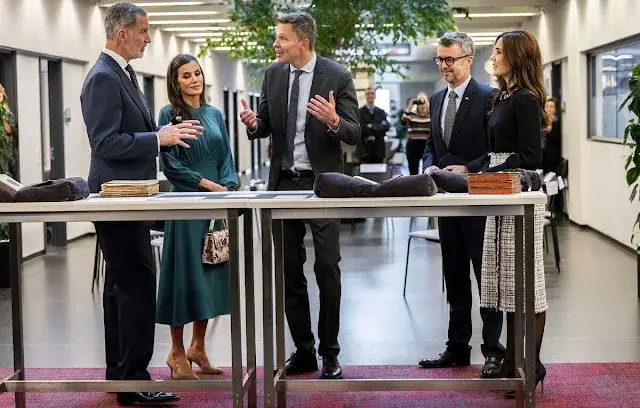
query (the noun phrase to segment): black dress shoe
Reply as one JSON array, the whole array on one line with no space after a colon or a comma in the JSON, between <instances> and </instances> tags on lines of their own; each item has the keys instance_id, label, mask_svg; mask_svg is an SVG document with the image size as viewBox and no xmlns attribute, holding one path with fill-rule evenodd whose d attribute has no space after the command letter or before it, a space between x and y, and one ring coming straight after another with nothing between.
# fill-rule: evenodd
<instances>
[{"instance_id":1,"label":"black dress shoe","mask_svg":"<svg viewBox=\"0 0 640 408\"><path fill-rule=\"evenodd\" d=\"M482 369L481 378L499 378L501 370L502 363L500 358L490 356L485 358L485 362Z\"/></svg>"},{"instance_id":2,"label":"black dress shoe","mask_svg":"<svg viewBox=\"0 0 640 408\"><path fill-rule=\"evenodd\" d=\"M315 355L307 352L297 351L291 354L285 365L285 371L286 375L292 375L313 372L318 370L318 365L317 360Z\"/></svg>"},{"instance_id":3,"label":"black dress shoe","mask_svg":"<svg viewBox=\"0 0 640 408\"><path fill-rule=\"evenodd\" d=\"M440 368L453 367L466 366L470 365L470 351L455 352L448 348L447 348L435 359L424 359L419 362L420 367L425 368Z\"/></svg>"},{"instance_id":4,"label":"black dress shoe","mask_svg":"<svg viewBox=\"0 0 640 408\"><path fill-rule=\"evenodd\" d=\"M155 392L139 392L135 393L117 393L117 401L118 405L122 406L145 405L152 405L167 404L178 401L179 397L176 395L171 393Z\"/></svg>"},{"instance_id":5,"label":"black dress shoe","mask_svg":"<svg viewBox=\"0 0 640 408\"><path fill-rule=\"evenodd\" d=\"M343 373L339 362L337 356L324 356L323 360L322 379L343 379Z\"/></svg>"}]
</instances>

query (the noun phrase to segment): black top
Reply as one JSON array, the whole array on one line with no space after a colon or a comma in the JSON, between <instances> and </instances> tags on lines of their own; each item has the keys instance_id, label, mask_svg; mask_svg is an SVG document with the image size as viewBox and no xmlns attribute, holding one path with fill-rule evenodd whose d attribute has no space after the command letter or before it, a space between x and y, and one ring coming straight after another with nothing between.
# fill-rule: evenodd
<instances>
[{"instance_id":1,"label":"black top","mask_svg":"<svg viewBox=\"0 0 640 408\"><path fill-rule=\"evenodd\" d=\"M488 130L490 151L497 153L514 153L503 164L488 168L487 172L496 172L508 169L515 169L519 168L533 170L540 168L541 162L542 136L542 108L532 93L527 89L517 85L511 88L510 93L502 93L497 101L488 123Z\"/></svg>"},{"instance_id":2,"label":"black top","mask_svg":"<svg viewBox=\"0 0 640 408\"><path fill-rule=\"evenodd\" d=\"M558 119L554 119L552 125L551 131L549 133L543 134L542 161L542 168L545 173L550 171L559 172L562 161L562 143L561 124Z\"/></svg>"}]
</instances>

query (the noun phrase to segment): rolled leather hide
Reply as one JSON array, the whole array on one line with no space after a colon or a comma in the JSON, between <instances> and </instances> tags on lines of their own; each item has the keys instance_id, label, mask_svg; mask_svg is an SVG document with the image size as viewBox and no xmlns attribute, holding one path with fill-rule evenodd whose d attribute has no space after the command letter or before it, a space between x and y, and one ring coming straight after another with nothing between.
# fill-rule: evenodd
<instances>
[{"instance_id":1,"label":"rolled leather hide","mask_svg":"<svg viewBox=\"0 0 640 408\"><path fill-rule=\"evenodd\" d=\"M88 197L89 193L89 188L87 182L83 179L78 177L64 179L50 180L30 186L25 186L16 193L14 200L16 202L52 202L75 201Z\"/></svg>"},{"instance_id":2,"label":"rolled leather hide","mask_svg":"<svg viewBox=\"0 0 640 408\"><path fill-rule=\"evenodd\" d=\"M396 177L378 184L374 184L340 173L332 172L318 174L314 184L314 192L318 197L325 198L344 198L367 197L402 197L431 196L437 194L437 187L431 176L426 174Z\"/></svg>"}]
</instances>

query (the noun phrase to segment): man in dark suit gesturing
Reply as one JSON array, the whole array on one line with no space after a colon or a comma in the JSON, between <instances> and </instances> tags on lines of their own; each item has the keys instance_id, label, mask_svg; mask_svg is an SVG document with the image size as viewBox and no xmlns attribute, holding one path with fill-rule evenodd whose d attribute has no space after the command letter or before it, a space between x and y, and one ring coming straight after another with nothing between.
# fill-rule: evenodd
<instances>
[{"instance_id":1,"label":"man in dark suit gesturing","mask_svg":"<svg viewBox=\"0 0 640 408\"><path fill-rule=\"evenodd\" d=\"M478 83L471 77L471 66L475 52L473 41L465 33L447 33L440 39L435 60L445 81L449 84L447 88L436 93L430 98L431 120L431 136L428 140L423 158L424 168L434 165L447 170L461 173L480 172L488 163L489 142L486 131L488 118L492 105L493 89ZM447 347L436 359L419 361L420 366L427 368L461 366L470 365L470 341L472 333L471 315L472 301L470 270L471 262L479 287L481 280L481 271L485 217L440 217L438 221L444 274L450 311ZM499 342L503 317L501 312L481 308L480 312L483 322L483 343L481 347L485 360L481 377L490 378L499 376L504 348Z\"/></svg>"},{"instance_id":2,"label":"man in dark suit gesturing","mask_svg":"<svg viewBox=\"0 0 640 408\"><path fill-rule=\"evenodd\" d=\"M250 139L272 136L272 153L268 186L269 190L312 190L316 175L325 172L343 172L342 142L355 145L360 136L355 88L350 73L334 61L321 57L314 52L316 33L315 20L305 12L293 12L278 17L274 44L277 62L268 67L264 76L260 103L256 117L243 99L242 122L247 126ZM339 222L335 220L315 220L308 220L313 236L315 253L314 269L320 292L319 335L320 342L318 352L323 359L322 378L342 378L342 371L337 358L339 351L338 336L341 292L340 271ZM284 226L285 307L290 331L297 349L286 362L286 374L293 374L318 370L311 326L307 283L303 270L306 254L303 241L306 231L304 220L286 220Z\"/></svg>"},{"instance_id":3,"label":"man in dark suit gesturing","mask_svg":"<svg viewBox=\"0 0 640 408\"><path fill-rule=\"evenodd\" d=\"M158 129L137 82L134 70L129 64L130 60L142 57L146 45L151 42L148 32L149 23L144 10L130 3L118 3L108 9L105 16L106 46L85 79L81 95L82 111L91 147L91 161L88 181L91 193L99 192L101 184L113 180L134 180L157 179L156 158L161 147L178 144L189 147L182 139L194 139L203 132L195 121ZM112 222L95 222L98 240L106 261L106 270L103 301L105 330L106 380L151 380L147 368L153 352L155 320L156 281L155 268L150 245L150 223ZM179 398L173 394L154 392L118 393L117 400L120 405L153 404L175 401Z\"/></svg>"}]
</instances>

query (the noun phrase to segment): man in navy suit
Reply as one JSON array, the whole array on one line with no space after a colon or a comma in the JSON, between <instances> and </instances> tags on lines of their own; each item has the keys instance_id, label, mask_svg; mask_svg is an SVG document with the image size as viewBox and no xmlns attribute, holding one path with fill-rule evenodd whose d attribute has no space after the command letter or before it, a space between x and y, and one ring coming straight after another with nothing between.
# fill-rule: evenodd
<instances>
[{"instance_id":1,"label":"man in navy suit","mask_svg":"<svg viewBox=\"0 0 640 408\"><path fill-rule=\"evenodd\" d=\"M432 95L430 99L431 136L428 140L423 158L424 168L435 165L443 169L464 174L481 171L488 163L489 143L486 131L489 114L492 108L494 90L475 81L471 76L471 67L475 52L473 41L466 34L457 32L444 34L440 39L435 60L448 87ZM444 277L447 290L447 297L450 307L450 317L446 349L437 358L421 360L419 365L426 369L470 365L470 341L472 333L471 315L472 301L470 270L471 262L479 288L481 281L481 271L484 231L486 217L442 217L438 219ZM483 322L483 343L481 348L486 360L481 373L483 378L496 378L499 374L505 348L498 342L502 328L503 314L498 311L481 308L480 312Z\"/></svg>"},{"instance_id":2,"label":"man in navy suit","mask_svg":"<svg viewBox=\"0 0 640 408\"><path fill-rule=\"evenodd\" d=\"M99 58L86 77L81 94L82 111L91 147L91 161L88 181L91 193L99 192L101 184L113 180L144 180L157 178L156 159L162 146L179 145L189 147L183 139L194 139L202 133L202 128L194 121L158 129L138 84L134 70L129 64L130 60L142 57L146 46L151 40L148 33L149 23L144 10L130 3L118 3L108 9L105 16L106 46ZM151 380L147 368L153 352L155 321L156 277L150 242L150 222L95 222L98 240L106 261L106 269L103 301L105 333L106 380ZM118 405L153 404L176 401L178 397L173 394L154 392L117 393Z\"/></svg>"}]
</instances>

